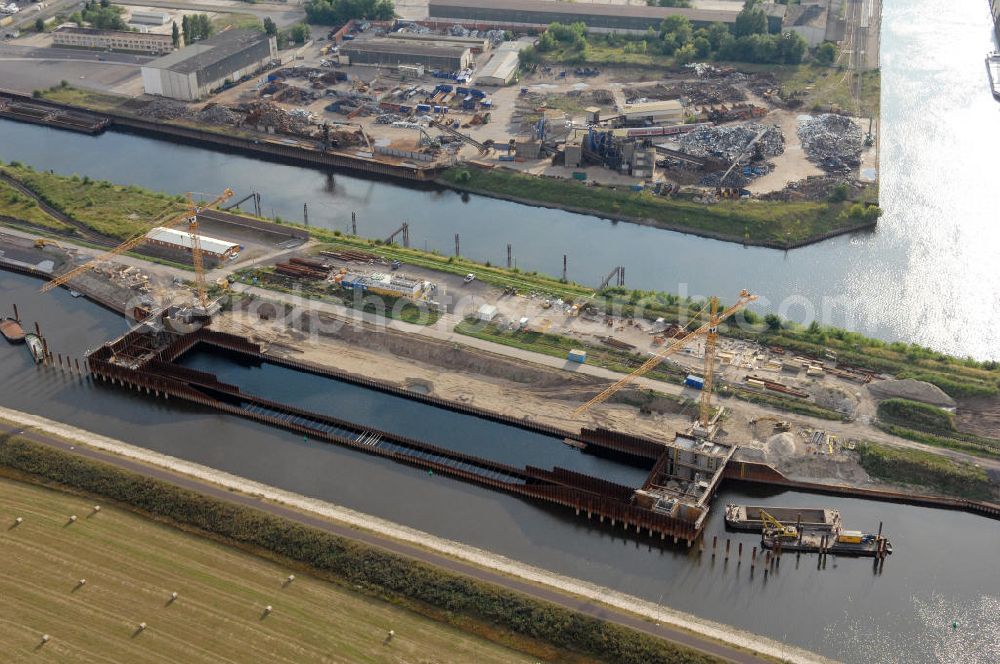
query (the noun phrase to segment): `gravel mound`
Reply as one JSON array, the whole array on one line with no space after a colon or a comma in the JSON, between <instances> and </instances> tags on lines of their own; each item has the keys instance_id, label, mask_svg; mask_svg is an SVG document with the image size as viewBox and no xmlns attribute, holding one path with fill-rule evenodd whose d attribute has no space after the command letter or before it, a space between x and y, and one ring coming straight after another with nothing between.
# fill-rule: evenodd
<instances>
[{"instance_id":1,"label":"gravel mound","mask_svg":"<svg viewBox=\"0 0 1000 664\"><path fill-rule=\"evenodd\" d=\"M872 396L879 400L898 398L906 399L944 408L952 408L956 407L956 401L935 385L926 382L913 379L904 379L902 380L887 380L870 383L867 387Z\"/></svg>"}]
</instances>

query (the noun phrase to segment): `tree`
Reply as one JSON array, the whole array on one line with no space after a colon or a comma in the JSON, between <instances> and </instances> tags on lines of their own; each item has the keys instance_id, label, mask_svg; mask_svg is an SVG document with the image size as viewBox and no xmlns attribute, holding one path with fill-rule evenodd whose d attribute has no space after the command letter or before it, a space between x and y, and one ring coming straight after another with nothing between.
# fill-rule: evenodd
<instances>
[{"instance_id":1,"label":"tree","mask_svg":"<svg viewBox=\"0 0 1000 664\"><path fill-rule=\"evenodd\" d=\"M797 33L793 32L786 32L777 39L778 55L780 61L786 64L800 64L808 49L808 45L803 37Z\"/></svg>"},{"instance_id":2,"label":"tree","mask_svg":"<svg viewBox=\"0 0 1000 664\"><path fill-rule=\"evenodd\" d=\"M34 26L36 32L41 33L45 32L45 21L40 17L36 19Z\"/></svg>"},{"instance_id":3,"label":"tree","mask_svg":"<svg viewBox=\"0 0 1000 664\"><path fill-rule=\"evenodd\" d=\"M325 25L341 25L352 19L387 21L396 17L392 0L308 0L305 4L306 17L309 23Z\"/></svg>"},{"instance_id":4,"label":"tree","mask_svg":"<svg viewBox=\"0 0 1000 664\"><path fill-rule=\"evenodd\" d=\"M110 0L100 0L100 6L102 9L106 9L110 7Z\"/></svg>"},{"instance_id":5,"label":"tree","mask_svg":"<svg viewBox=\"0 0 1000 664\"><path fill-rule=\"evenodd\" d=\"M681 65L690 63L694 61L697 55L695 47L690 43L688 43L676 50L674 55L676 63Z\"/></svg>"},{"instance_id":6,"label":"tree","mask_svg":"<svg viewBox=\"0 0 1000 664\"><path fill-rule=\"evenodd\" d=\"M185 44L189 44L192 42L191 33L191 21L189 15L184 15L182 18L182 31L184 38Z\"/></svg>"},{"instance_id":7,"label":"tree","mask_svg":"<svg viewBox=\"0 0 1000 664\"><path fill-rule=\"evenodd\" d=\"M278 32L278 28L275 22L269 17L265 17L263 20L263 25L265 33L269 36L276 36Z\"/></svg>"},{"instance_id":8,"label":"tree","mask_svg":"<svg viewBox=\"0 0 1000 664\"><path fill-rule=\"evenodd\" d=\"M712 49L711 46L711 42L705 37L698 37L693 40L693 45L699 59L700 58L706 58L710 53Z\"/></svg>"},{"instance_id":9,"label":"tree","mask_svg":"<svg viewBox=\"0 0 1000 664\"><path fill-rule=\"evenodd\" d=\"M782 322L779 316L772 314L767 314L764 319L767 326L770 330L780 330L782 326Z\"/></svg>"},{"instance_id":10,"label":"tree","mask_svg":"<svg viewBox=\"0 0 1000 664\"><path fill-rule=\"evenodd\" d=\"M652 5L657 5L661 7L684 8L690 8L692 5L691 0L648 0L647 4Z\"/></svg>"},{"instance_id":11,"label":"tree","mask_svg":"<svg viewBox=\"0 0 1000 664\"><path fill-rule=\"evenodd\" d=\"M817 48L815 58L818 64L827 66L832 65L838 54L837 46L832 42L826 41Z\"/></svg>"},{"instance_id":12,"label":"tree","mask_svg":"<svg viewBox=\"0 0 1000 664\"><path fill-rule=\"evenodd\" d=\"M289 32L290 39L297 44L304 44L309 37L310 32L308 26L300 22L292 27Z\"/></svg>"},{"instance_id":13,"label":"tree","mask_svg":"<svg viewBox=\"0 0 1000 664\"><path fill-rule=\"evenodd\" d=\"M172 21L172 30L171 34L172 40L172 44L174 48L178 48L180 40L180 33L176 21Z\"/></svg>"},{"instance_id":14,"label":"tree","mask_svg":"<svg viewBox=\"0 0 1000 664\"><path fill-rule=\"evenodd\" d=\"M734 26L734 33L736 37L740 37L757 34L766 34L768 30L767 16L763 9L759 5L758 0L747 0L744 5L743 9L738 13Z\"/></svg>"},{"instance_id":15,"label":"tree","mask_svg":"<svg viewBox=\"0 0 1000 664\"><path fill-rule=\"evenodd\" d=\"M693 30L690 20L686 17L674 15L676 16L668 16L661 24L661 35L673 34L675 36L677 43L682 45L691 41L693 34Z\"/></svg>"},{"instance_id":16,"label":"tree","mask_svg":"<svg viewBox=\"0 0 1000 664\"><path fill-rule=\"evenodd\" d=\"M707 28L707 37L711 44L712 50L720 50L724 40L728 39L732 36L727 25L721 22L712 22Z\"/></svg>"}]
</instances>

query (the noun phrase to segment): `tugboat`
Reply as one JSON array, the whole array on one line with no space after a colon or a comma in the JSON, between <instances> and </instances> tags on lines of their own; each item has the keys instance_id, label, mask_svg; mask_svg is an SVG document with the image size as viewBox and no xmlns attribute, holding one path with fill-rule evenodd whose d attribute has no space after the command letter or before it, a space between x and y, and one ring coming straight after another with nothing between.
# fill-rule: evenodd
<instances>
[{"instance_id":1,"label":"tugboat","mask_svg":"<svg viewBox=\"0 0 1000 664\"><path fill-rule=\"evenodd\" d=\"M990 81L991 91L995 99L1000 100L1000 52L992 52L986 56L985 60L988 76Z\"/></svg>"},{"instance_id":2,"label":"tugboat","mask_svg":"<svg viewBox=\"0 0 1000 664\"><path fill-rule=\"evenodd\" d=\"M44 361L45 357L44 345L41 339L37 334L30 332L24 335L24 341L36 364L40 364Z\"/></svg>"}]
</instances>

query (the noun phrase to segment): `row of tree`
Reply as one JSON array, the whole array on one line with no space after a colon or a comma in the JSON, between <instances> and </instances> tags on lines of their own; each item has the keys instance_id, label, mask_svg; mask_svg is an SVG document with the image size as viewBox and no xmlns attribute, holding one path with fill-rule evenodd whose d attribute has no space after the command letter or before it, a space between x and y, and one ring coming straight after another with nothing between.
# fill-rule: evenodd
<instances>
[{"instance_id":1,"label":"row of tree","mask_svg":"<svg viewBox=\"0 0 1000 664\"><path fill-rule=\"evenodd\" d=\"M81 25L85 22L98 29L126 31L131 29L122 17L124 9L118 6L112 6L108 0L87 0L83 5L82 10L69 15L69 21L77 23Z\"/></svg>"},{"instance_id":2,"label":"row of tree","mask_svg":"<svg viewBox=\"0 0 1000 664\"><path fill-rule=\"evenodd\" d=\"M394 6L392 0L310 0L304 4L308 22L313 24L337 26L341 25L352 19L377 20L381 21L390 20L395 16Z\"/></svg>"},{"instance_id":3,"label":"row of tree","mask_svg":"<svg viewBox=\"0 0 1000 664\"><path fill-rule=\"evenodd\" d=\"M207 14L183 15L181 31L183 34L185 44L190 44L195 41L208 38L214 33L214 27Z\"/></svg>"},{"instance_id":4,"label":"row of tree","mask_svg":"<svg viewBox=\"0 0 1000 664\"><path fill-rule=\"evenodd\" d=\"M685 64L700 59L716 58L722 60L774 64L795 64L801 62L809 48L801 36L792 32L768 33L768 19L758 0L747 0L731 30L725 23L715 22L706 27L695 29L688 17L676 15L667 17L657 30L650 29L642 38L628 37L613 33L602 38L611 46L621 48L627 53L644 53L673 56L678 64ZM540 60L540 53L558 50L569 51L570 60L586 62L591 42L588 38L586 26L582 23L566 25L554 23L542 34L535 47L522 51L522 59L529 64ZM821 48L822 59L830 64L836 55L836 48L831 45Z\"/></svg>"}]
</instances>

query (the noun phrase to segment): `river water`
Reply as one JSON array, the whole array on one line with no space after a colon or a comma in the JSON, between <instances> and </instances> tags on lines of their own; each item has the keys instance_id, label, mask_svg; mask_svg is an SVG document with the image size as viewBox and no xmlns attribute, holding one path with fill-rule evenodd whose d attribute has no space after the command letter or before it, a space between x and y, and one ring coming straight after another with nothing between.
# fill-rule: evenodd
<instances>
[{"instance_id":1,"label":"river water","mask_svg":"<svg viewBox=\"0 0 1000 664\"><path fill-rule=\"evenodd\" d=\"M962 513L856 500L729 486L719 493L705 539L730 537L748 550L758 542L752 534L725 533L721 509L726 502L839 507L848 526L873 531L882 520L896 550L877 575L868 559L831 559L822 570L813 556L785 557L778 572L765 579L760 566L752 579L748 564L696 556L684 549L654 547L599 527L564 510L550 508L342 448L303 440L301 436L176 401L165 402L32 366L26 348L0 343L0 403L293 491L324 499L561 573L592 581L691 613L744 628L851 662L989 662L1000 652L1000 575L995 567L1000 535L996 522ZM275 377L266 369L221 362L216 357L192 356L188 361L279 396L305 396L312 406L356 417L433 442L469 440L487 433L498 450L513 429L493 430L494 425L369 391L289 371ZM75 357L126 330L122 319L60 289L38 298L38 280L0 272L0 310L17 301L27 325L39 321L53 351ZM588 457L558 446L530 452L533 462L566 464L566 454ZM512 445L551 444L516 433Z\"/></svg>"},{"instance_id":2,"label":"river water","mask_svg":"<svg viewBox=\"0 0 1000 664\"><path fill-rule=\"evenodd\" d=\"M890 340L912 341L962 356L1000 360L1000 271L995 269L1000 238L992 196L996 189L995 161L1000 152L998 106L989 93L983 57L993 47L988 8L984 0L956 3L945 0L885 0L882 41L881 200L885 213L876 231L842 237L789 252L739 246L650 228L435 189L419 189L308 168L277 165L245 157L112 132L96 138L0 120L0 159L179 193L190 190L215 193L230 185L241 196L253 188L263 193L263 213L301 221L303 203L309 203L311 224L348 230L352 211L358 211L360 235L384 238L408 220L413 246L453 253L455 232L460 234L463 255L502 264L510 242L519 267L559 275L566 253L569 278L595 286L615 265L626 265L628 286L731 299L744 287L761 295L760 307L797 321L819 320Z\"/></svg>"}]
</instances>

